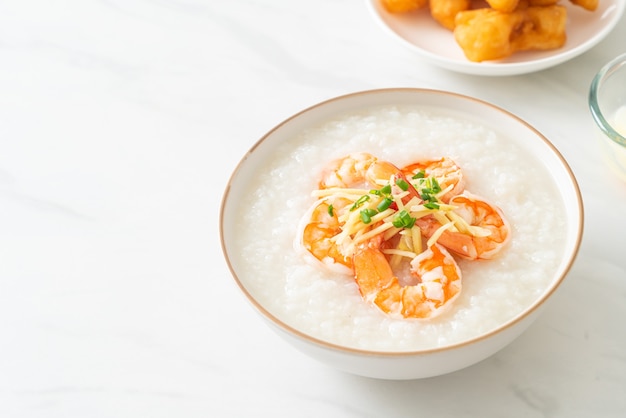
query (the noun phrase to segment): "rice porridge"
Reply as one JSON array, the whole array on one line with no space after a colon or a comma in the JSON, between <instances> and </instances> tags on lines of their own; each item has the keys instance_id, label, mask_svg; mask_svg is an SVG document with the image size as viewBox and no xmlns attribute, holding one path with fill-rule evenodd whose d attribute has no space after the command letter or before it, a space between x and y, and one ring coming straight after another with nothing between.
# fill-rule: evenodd
<instances>
[{"instance_id":1,"label":"rice porridge","mask_svg":"<svg viewBox=\"0 0 626 418\"><path fill-rule=\"evenodd\" d=\"M244 202L239 208L237 234L240 250L236 256L245 259L243 271L238 272L241 281L269 312L288 325L317 339L358 349L381 351L408 351L434 348L459 342L487 333L522 312L545 291L559 265L565 232L565 222L559 215L564 212L556 186L543 166L524 156L526 151L509 142L498 140L498 136L507 134L493 131L479 123L451 113L414 106L383 106L339 116L284 142L251 183ZM294 244L299 222L314 200L310 194L318 185L320 173L331 160L356 152L367 152L400 166L419 160L449 156L459 164L465 174L467 190L486 198L502 209L510 224L512 238L502 253L492 260L469 261L455 257L463 275L463 289L451 309L442 315L429 320L393 319L362 298L353 277L323 269Z\"/></svg>"}]
</instances>

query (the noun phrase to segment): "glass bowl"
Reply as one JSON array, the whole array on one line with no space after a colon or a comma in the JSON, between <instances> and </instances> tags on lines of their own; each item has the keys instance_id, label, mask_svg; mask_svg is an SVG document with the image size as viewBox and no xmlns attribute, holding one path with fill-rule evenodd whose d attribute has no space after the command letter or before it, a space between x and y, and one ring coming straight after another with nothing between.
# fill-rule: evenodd
<instances>
[{"instance_id":1,"label":"glass bowl","mask_svg":"<svg viewBox=\"0 0 626 418\"><path fill-rule=\"evenodd\" d=\"M599 129L598 136L605 154L610 165L619 176L626 181L626 53L618 56L603 66L593 78L589 92L589 107L594 120Z\"/></svg>"}]
</instances>

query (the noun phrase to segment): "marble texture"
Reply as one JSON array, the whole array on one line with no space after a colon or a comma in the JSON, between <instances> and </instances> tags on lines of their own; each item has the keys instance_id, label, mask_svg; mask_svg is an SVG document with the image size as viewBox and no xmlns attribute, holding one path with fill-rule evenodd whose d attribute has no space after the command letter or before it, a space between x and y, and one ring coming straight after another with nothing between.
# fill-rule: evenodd
<instances>
[{"instance_id":1,"label":"marble texture","mask_svg":"<svg viewBox=\"0 0 626 418\"><path fill-rule=\"evenodd\" d=\"M624 50L626 19L597 47L565 64L533 74L491 78L459 74L430 66L382 32L361 0L322 0L308 4L284 0L27 0L0 3L0 418L104 417L239 417L243 416L326 417L622 417L626 408L626 329L621 322L626 316L626 185L605 167L586 100L589 83L600 66ZM230 278L220 247L218 217L223 189L240 158L270 128L292 114L319 101L350 92L381 87L423 87L447 90L480 98L515 113L547 136L567 159L579 181L586 209L585 233L579 257L551 305L528 331L498 354L470 368L441 377L401 382L371 380L328 369L286 345L256 314Z\"/></svg>"}]
</instances>

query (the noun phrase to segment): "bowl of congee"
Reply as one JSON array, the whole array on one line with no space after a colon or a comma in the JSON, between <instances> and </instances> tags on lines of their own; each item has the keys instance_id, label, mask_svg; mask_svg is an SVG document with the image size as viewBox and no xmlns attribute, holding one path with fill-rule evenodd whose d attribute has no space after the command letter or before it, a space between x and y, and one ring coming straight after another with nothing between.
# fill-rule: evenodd
<instances>
[{"instance_id":1,"label":"bowl of congee","mask_svg":"<svg viewBox=\"0 0 626 418\"><path fill-rule=\"evenodd\" d=\"M367 90L333 98L308 108L283 121L256 142L233 171L223 194L220 215L220 233L223 252L231 274L244 297L265 322L290 344L324 364L352 374L383 379L415 379L447 374L480 362L515 340L538 316L567 275L577 255L583 234L583 207L579 187L567 162L549 140L523 120L489 103L450 92L411 88Z\"/></svg>"}]
</instances>

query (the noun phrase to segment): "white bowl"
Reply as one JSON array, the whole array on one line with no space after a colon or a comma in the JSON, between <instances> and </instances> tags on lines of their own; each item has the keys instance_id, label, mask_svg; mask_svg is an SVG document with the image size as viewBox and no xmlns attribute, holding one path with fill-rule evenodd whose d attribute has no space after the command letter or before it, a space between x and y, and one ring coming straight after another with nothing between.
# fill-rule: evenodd
<instances>
[{"instance_id":1,"label":"white bowl","mask_svg":"<svg viewBox=\"0 0 626 418\"><path fill-rule=\"evenodd\" d=\"M579 188L572 172L564 159L551 143L536 130L512 114L480 100L448 92L420 89L403 88L364 91L335 98L315 105L280 123L257 142L243 158L234 171L223 196L220 217L220 232L223 251L233 277L245 297L270 327L298 349L323 363L343 371L363 376L385 379L416 379L449 373L474 364L490 356L514 340L534 321L567 274L579 250L583 228L583 208ZM267 162L283 155L300 134L341 115L383 106L402 106L406 105L441 112L452 117L470 121L495 133L493 140L506 147L515 147L531 156L528 160L546 172L544 182L553 183L556 191L553 198L563 203L563 212L558 214L563 224L556 233L562 236L560 253L546 283L518 313L471 337L448 343L412 349L392 349L345 344L316 334L299 326L289 314L281 311L290 303L288 294L283 302L277 297L276 301L267 296L269 281L285 280L285 272L276 264L262 269L247 257L241 235L241 207L250 208L250 194L263 198L264 192L257 189L257 179L274 178L280 174L267 171ZM272 246L273 233L285 226L279 223L264 233L263 225L272 225L271 216L264 216L259 222L259 246ZM296 252L284 251L277 260L287 260L297 267L305 264ZM307 185L298 184L296 179L288 178L295 193L301 193L308 197ZM519 191L524 199L532 199L532 195ZM334 151L330 148L326 157L330 158ZM288 293L297 293L298 289L291 289ZM256 228L251 221L250 229Z\"/></svg>"},{"instance_id":2,"label":"white bowl","mask_svg":"<svg viewBox=\"0 0 626 418\"><path fill-rule=\"evenodd\" d=\"M457 44L451 31L436 23L425 9L405 14L393 14L386 11L379 0L365 0L375 20L392 38L416 53L427 62L452 71L474 75L497 76L515 75L539 71L565 62L589 50L605 38L614 28L620 20L626 7L626 0L600 1L597 11L589 12L566 1L561 3L568 9L568 19L566 24L567 38L566 44L562 48L545 51L531 51L519 52L508 58L496 61L472 62L465 57L462 50Z\"/></svg>"}]
</instances>

